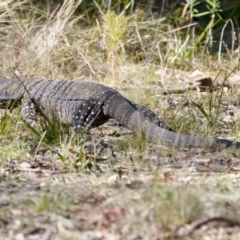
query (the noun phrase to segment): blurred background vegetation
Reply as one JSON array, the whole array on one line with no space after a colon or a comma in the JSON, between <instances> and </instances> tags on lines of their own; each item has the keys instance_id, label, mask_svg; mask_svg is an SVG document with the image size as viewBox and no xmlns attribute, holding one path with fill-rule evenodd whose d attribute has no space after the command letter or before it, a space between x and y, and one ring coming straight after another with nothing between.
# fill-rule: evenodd
<instances>
[{"instance_id":1,"label":"blurred background vegetation","mask_svg":"<svg viewBox=\"0 0 240 240\"><path fill-rule=\"evenodd\" d=\"M115 10L118 14L125 10L126 14L130 14L139 9L145 11L146 17L154 16L157 17L169 16L171 14L177 14L177 12L181 12L186 4L194 5L195 9L201 13L208 12L208 4L212 5L216 5L218 2L222 11L220 15L225 19L230 18L240 19L240 1L238 0L200 0L138 0L83 0L77 10L77 13L83 13L92 17L99 12L99 8L102 10ZM59 4L63 4L64 0L32 0L24 2L37 6L41 8L52 6L54 8Z\"/></svg>"},{"instance_id":2,"label":"blurred background vegetation","mask_svg":"<svg viewBox=\"0 0 240 240\"><path fill-rule=\"evenodd\" d=\"M80 4L75 11L74 15L82 14L81 23L89 26L96 24L96 20L102 12L106 12L112 10L119 14L132 15L137 12L141 12L141 20L165 18L165 22L176 28L189 24L196 24L194 28L195 33L201 35L199 42L206 39L206 33L210 28L215 39L219 39L223 27L230 18L232 22L232 27L229 23L227 27L230 32L234 30L236 32L235 41L236 46L239 46L238 39L239 39L240 9L240 0L158 0L82 0ZM52 11L63 4L64 0L27 0L26 3L31 5L31 7L37 8L43 10ZM232 38L225 36L224 42L228 47L232 42ZM213 51L219 50L213 47Z\"/></svg>"},{"instance_id":3,"label":"blurred background vegetation","mask_svg":"<svg viewBox=\"0 0 240 240\"><path fill-rule=\"evenodd\" d=\"M110 70L110 75L116 77L119 67L125 65L127 59L129 63L140 63L160 66L174 67L184 69L197 69L201 65L217 69L222 63L222 52L230 61L235 61L235 56L239 56L240 36L239 32L240 12L240 0L123 0L10 0L0 1L0 49L3 57L0 61L1 66L0 73L4 75L15 70L23 71L32 76L73 77L79 76L79 72L96 76L107 76ZM213 57L218 61L212 61Z\"/></svg>"}]
</instances>

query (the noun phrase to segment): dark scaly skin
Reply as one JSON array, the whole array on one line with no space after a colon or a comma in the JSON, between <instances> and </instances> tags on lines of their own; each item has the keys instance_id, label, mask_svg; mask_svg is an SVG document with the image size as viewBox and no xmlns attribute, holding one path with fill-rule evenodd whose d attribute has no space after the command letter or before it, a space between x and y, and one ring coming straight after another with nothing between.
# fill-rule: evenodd
<instances>
[{"instance_id":1,"label":"dark scaly skin","mask_svg":"<svg viewBox=\"0 0 240 240\"><path fill-rule=\"evenodd\" d=\"M121 124L135 132L139 135L144 135L148 141L157 144L181 147L212 147L220 145L224 147L229 147L233 145L232 141L208 137L199 137L188 135L180 134L173 131L161 122L159 118L149 109L134 103L124 97L119 93L110 87L100 84L92 82L85 82L65 80L25 79L21 83L21 79L2 79L0 82L0 106L8 100L19 100L23 99L23 105L21 113L24 119L29 123L34 126L36 122L36 117L35 108L36 106L42 110L40 111L50 118L54 115L62 124L71 124L76 132L80 132L86 127L95 127L107 122L109 118L113 118ZM240 146L240 142L233 143L238 149Z\"/></svg>"}]
</instances>

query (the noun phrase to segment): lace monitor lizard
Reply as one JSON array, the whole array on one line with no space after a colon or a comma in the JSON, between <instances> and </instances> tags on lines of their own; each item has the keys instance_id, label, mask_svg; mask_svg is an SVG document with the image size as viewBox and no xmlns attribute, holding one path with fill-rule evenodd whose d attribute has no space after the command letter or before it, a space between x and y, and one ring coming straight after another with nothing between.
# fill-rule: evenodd
<instances>
[{"instance_id":1,"label":"lace monitor lizard","mask_svg":"<svg viewBox=\"0 0 240 240\"><path fill-rule=\"evenodd\" d=\"M23 80L17 79L0 79L0 107L5 105L8 101L23 101L21 112L23 119L32 126L36 126L36 107L40 108L42 113L50 118L54 115L63 124L72 124L73 128L75 132L80 132L86 127L96 127L101 125L111 118L113 118L126 127L138 134L143 134L149 142L163 145L181 147L212 147L220 145L224 147L229 147L233 145L233 142L229 140L209 137L203 137L180 134L173 131L158 118L154 112L147 108L132 102L124 97L115 90L107 86L93 82L85 82L69 80L24 79ZM240 148L240 142L234 143L237 148Z\"/></svg>"}]
</instances>

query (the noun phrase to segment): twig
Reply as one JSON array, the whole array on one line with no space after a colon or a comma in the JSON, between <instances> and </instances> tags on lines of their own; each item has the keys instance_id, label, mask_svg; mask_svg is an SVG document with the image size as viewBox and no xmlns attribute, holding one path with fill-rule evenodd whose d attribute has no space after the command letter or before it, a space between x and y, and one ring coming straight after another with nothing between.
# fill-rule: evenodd
<instances>
[{"instance_id":1,"label":"twig","mask_svg":"<svg viewBox=\"0 0 240 240\"><path fill-rule=\"evenodd\" d=\"M185 227L181 227L175 230L172 236L176 236L180 237L184 236L189 235L194 231L202 227L211 223L213 225L207 227L209 228L218 227L222 226L235 227L235 226L240 227L240 222L236 220L229 219L225 217L209 217L211 218L206 218L201 220L197 220L193 222L184 228Z\"/></svg>"}]
</instances>

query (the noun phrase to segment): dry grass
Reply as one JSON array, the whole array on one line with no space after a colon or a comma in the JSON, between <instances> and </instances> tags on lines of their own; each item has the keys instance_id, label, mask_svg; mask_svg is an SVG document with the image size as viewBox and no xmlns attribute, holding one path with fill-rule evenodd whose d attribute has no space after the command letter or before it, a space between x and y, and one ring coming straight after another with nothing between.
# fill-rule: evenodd
<instances>
[{"instance_id":1,"label":"dry grass","mask_svg":"<svg viewBox=\"0 0 240 240\"><path fill-rule=\"evenodd\" d=\"M99 129L92 130L92 135L83 142L73 140L63 134L54 143L40 141L27 131L18 115L17 109L3 117L0 126L0 206L0 239L178 239L239 239L239 161L240 155L239 150L231 149L213 152L202 149L181 150L150 145L134 136L126 129L108 124ZM174 128L184 133L204 135L210 135L239 140L239 73L235 59L228 54L221 63L221 70L215 59L201 53L201 49L190 55L194 46L194 31L187 37L182 37L179 29L173 29L162 19L141 21L141 12L119 19L111 26L112 13L104 16L104 25L100 16L95 27L83 27L83 17L72 14L81 1L65 1L63 5L54 9L41 10L21 1L5 1L0 3L0 34L1 64L0 73L2 77L12 77L16 73L22 76L32 77L79 79L89 79L109 84L136 102L146 105L165 119ZM194 86L197 80L210 77L220 84L225 81L227 87L217 86L212 95L207 91L199 91L199 88L187 91L186 88ZM119 22L126 24L126 29L111 30ZM205 110L207 117L191 102L195 101Z\"/></svg>"}]
</instances>

